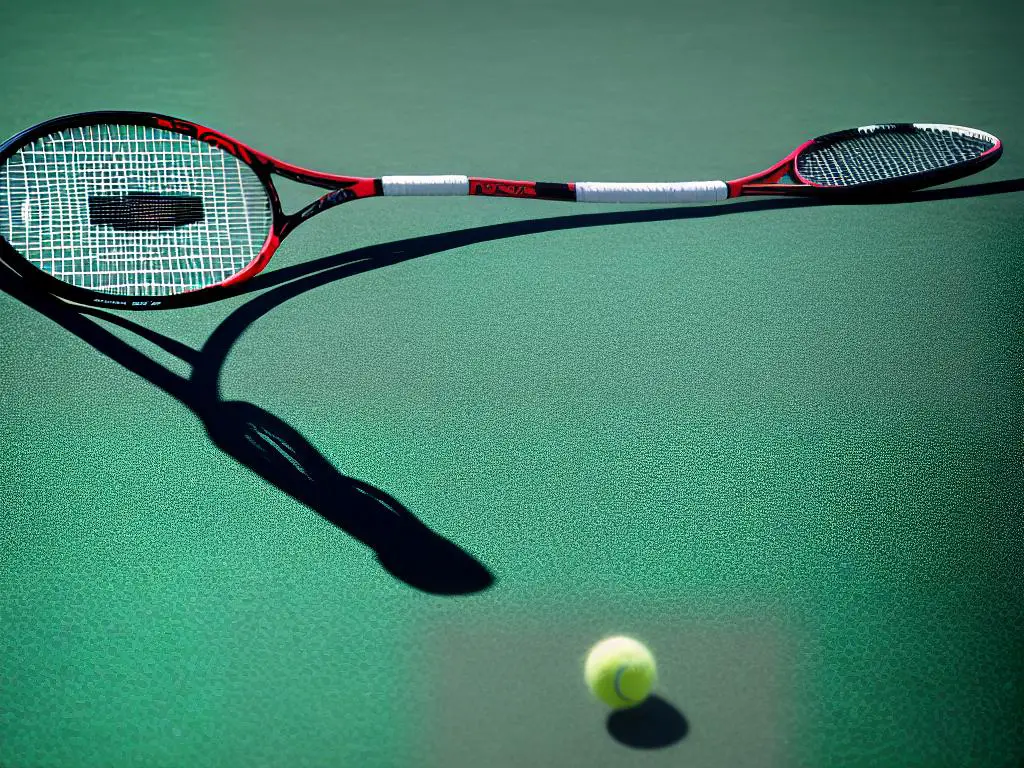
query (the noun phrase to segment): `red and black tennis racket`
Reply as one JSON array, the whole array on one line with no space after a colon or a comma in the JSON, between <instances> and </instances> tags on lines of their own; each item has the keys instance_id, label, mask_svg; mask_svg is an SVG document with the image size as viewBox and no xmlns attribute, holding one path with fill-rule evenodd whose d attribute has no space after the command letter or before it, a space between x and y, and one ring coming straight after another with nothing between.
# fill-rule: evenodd
<instances>
[{"instance_id":1,"label":"red and black tennis racket","mask_svg":"<svg viewBox=\"0 0 1024 768\"><path fill-rule=\"evenodd\" d=\"M832 133L807 141L767 171L730 181L639 183L513 181L457 175L353 177L310 171L275 159L218 132L184 120L140 112L93 112L58 118L26 130L0 146L0 236L4 260L20 274L54 295L80 304L125 309L152 309L178 307L209 301L262 270L284 237L305 220L340 203L375 196L493 196L598 203L712 203L744 195L887 196L946 182L977 172L995 162L1001 154L1001 141L986 132L951 125L914 123L875 125ZM283 212L273 181L274 175L330 190L316 201L291 215Z\"/></svg>"}]
</instances>

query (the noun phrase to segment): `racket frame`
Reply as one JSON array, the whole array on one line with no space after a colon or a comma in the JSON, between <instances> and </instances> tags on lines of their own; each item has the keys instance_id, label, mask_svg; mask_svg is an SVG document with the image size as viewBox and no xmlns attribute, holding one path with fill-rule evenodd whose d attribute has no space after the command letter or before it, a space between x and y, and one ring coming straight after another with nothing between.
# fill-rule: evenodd
<instances>
[{"instance_id":1,"label":"racket frame","mask_svg":"<svg viewBox=\"0 0 1024 768\"><path fill-rule=\"evenodd\" d=\"M92 291L63 282L31 263L0 236L0 259L22 277L51 294L82 305L121 309L164 309L185 307L210 302L230 295L236 287L264 269L284 238L302 222L342 203L384 194L382 179L340 175L311 170L276 159L221 132L190 121L154 113L134 111L93 111L58 117L26 129L0 145L0 166L33 140L70 128L107 124L134 125L160 129L188 136L226 152L250 167L264 187L272 210L272 227L255 259L244 269L221 283L184 293L165 296L138 297ZM1001 141L989 134L957 126L947 126L995 141L994 146L978 157L949 168L910 175L897 179L840 187L825 187L801 178L796 166L800 153L817 146L860 135L869 130L916 130L918 126L943 127L930 124L896 123L837 131L806 141L780 161L761 172L726 182L728 198L762 195L794 195L838 199L891 197L919 188L951 181L977 172L995 163L1002 151ZM574 184L469 178L469 194L537 199L574 200ZM329 191L295 213L284 213L272 177L276 176Z\"/></svg>"},{"instance_id":2,"label":"racket frame","mask_svg":"<svg viewBox=\"0 0 1024 768\"><path fill-rule=\"evenodd\" d=\"M960 126L916 123L889 123L835 131L804 142L783 159L764 171L727 182L730 197L768 195L808 196L839 200L893 198L914 190L945 183L974 174L994 164L1002 154L1002 142L996 137L981 131ZM879 131L912 133L922 128L951 130L974 135L978 138L993 142L993 146L977 157L952 166L880 181L844 186L823 186L810 181L800 174L797 165L798 157L806 151ZM798 183L786 183L781 180L788 177Z\"/></svg>"},{"instance_id":3,"label":"racket frame","mask_svg":"<svg viewBox=\"0 0 1024 768\"><path fill-rule=\"evenodd\" d=\"M215 147L237 158L251 168L265 189L271 207L272 226L258 254L246 268L221 283L179 294L145 297L106 293L78 287L55 278L26 259L4 238L0 236L0 260L22 277L49 293L78 304L118 309L161 309L178 308L210 302L228 296L233 288L263 270L284 238L299 224L322 211L351 200L381 194L380 179L346 176L313 171L274 158L220 132L193 122L155 113L132 111L92 111L54 118L21 132L0 146L0 166L23 147L37 140L66 129L106 124L131 125L161 129L185 135ZM283 211L279 195L273 181L274 175L316 187L328 189L327 193L295 213L288 214Z\"/></svg>"}]
</instances>

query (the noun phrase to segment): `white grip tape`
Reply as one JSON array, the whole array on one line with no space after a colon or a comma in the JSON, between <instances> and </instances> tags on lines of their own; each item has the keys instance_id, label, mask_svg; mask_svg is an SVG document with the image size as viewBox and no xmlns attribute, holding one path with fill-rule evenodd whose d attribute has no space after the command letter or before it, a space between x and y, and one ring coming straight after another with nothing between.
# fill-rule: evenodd
<instances>
[{"instance_id":1,"label":"white grip tape","mask_svg":"<svg viewBox=\"0 0 1024 768\"><path fill-rule=\"evenodd\" d=\"M610 203L685 203L714 202L724 200L728 197L728 187L724 181L700 181L694 182L659 183L627 183L577 182L575 186L577 202Z\"/></svg>"},{"instance_id":2,"label":"white grip tape","mask_svg":"<svg viewBox=\"0 0 1024 768\"><path fill-rule=\"evenodd\" d=\"M382 176L383 195L388 196L465 196L469 194L469 181L466 175L439 175L435 176Z\"/></svg>"}]
</instances>

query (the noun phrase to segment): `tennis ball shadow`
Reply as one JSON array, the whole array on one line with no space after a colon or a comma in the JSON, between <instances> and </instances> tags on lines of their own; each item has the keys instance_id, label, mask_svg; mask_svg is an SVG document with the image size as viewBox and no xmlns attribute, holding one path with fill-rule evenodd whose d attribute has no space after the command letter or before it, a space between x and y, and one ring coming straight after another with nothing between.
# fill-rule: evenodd
<instances>
[{"instance_id":1,"label":"tennis ball shadow","mask_svg":"<svg viewBox=\"0 0 1024 768\"><path fill-rule=\"evenodd\" d=\"M494 577L485 566L468 553L421 522L397 500L368 484L342 474L299 433L280 419L251 403L235 401L216 401L195 410L201 417L211 439L221 450L374 551L380 564L396 578L421 591L441 595L462 595L481 591L493 585Z\"/></svg>"},{"instance_id":2,"label":"tennis ball shadow","mask_svg":"<svg viewBox=\"0 0 1024 768\"><path fill-rule=\"evenodd\" d=\"M615 711L609 715L606 725L608 733L617 741L623 745L638 749L661 749L672 745L683 739L689 731L689 725L684 715L675 706L658 696L652 695L640 705L629 709Z\"/></svg>"}]
</instances>

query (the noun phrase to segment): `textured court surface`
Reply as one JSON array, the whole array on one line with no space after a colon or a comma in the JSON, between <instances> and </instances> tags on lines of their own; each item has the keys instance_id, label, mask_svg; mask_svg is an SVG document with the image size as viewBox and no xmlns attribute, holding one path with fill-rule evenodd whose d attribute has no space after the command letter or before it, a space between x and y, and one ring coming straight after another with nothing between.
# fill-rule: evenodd
<instances>
[{"instance_id":1,"label":"textured court surface","mask_svg":"<svg viewBox=\"0 0 1024 768\"><path fill-rule=\"evenodd\" d=\"M949 122L991 131L1006 143L1004 158L957 195L929 194L912 203L863 207L756 200L704 209L622 208L481 199L374 199L323 214L284 243L259 291L195 310L127 316L150 334L19 297L8 279L0 285L0 414L0 764L7 768L110 766L798 765L1013 766L1024 756L1021 477L1022 290L1024 134L1016 74L1024 70L1016 5L979 2L968 13L944 4L586 3L213 3L25 5L0 30L1 133L6 136L55 115L93 109L149 109L199 121L299 165L364 175L458 173L547 180L641 181L732 178L765 168L804 139L846 127L893 121ZM684 734L665 749L637 750L582 685L586 647L610 631L640 635L658 653L662 720ZM307 203L305 193L286 188L286 209Z\"/></svg>"}]
</instances>

